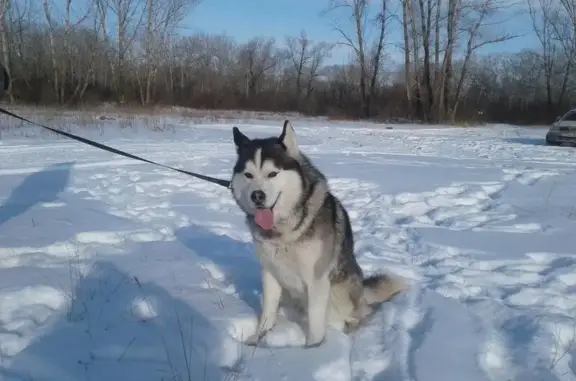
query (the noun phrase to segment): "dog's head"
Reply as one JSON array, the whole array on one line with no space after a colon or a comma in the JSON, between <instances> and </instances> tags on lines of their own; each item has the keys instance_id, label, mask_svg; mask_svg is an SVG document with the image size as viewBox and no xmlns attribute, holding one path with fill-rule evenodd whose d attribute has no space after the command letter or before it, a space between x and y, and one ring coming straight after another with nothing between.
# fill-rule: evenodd
<instances>
[{"instance_id":1,"label":"dog's head","mask_svg":"<svg viewBox=\"0 0 576 381\"><path fill-rule=\"evenodd\" d=\"M261 139L250 139L236 127L232 128L237 154L237 160L234 167L231 185L233 196L241 209L248 215L254 218L254 222L263 230L272 230L279 219L288 217L291 211L296 205L302 193L302 171L299 163L300 153L296 140L295 132L290 122L286 119L281 136Z\"/></svg>"}]
</instances>

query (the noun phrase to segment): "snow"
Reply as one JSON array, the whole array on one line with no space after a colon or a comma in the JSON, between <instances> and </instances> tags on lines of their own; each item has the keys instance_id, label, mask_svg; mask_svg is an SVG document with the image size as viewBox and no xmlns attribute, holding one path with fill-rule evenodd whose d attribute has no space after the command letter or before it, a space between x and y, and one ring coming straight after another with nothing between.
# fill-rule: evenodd
<instances>
[{"instance_id":1,"label":"snow","mask_svg":"<svg viewBox=\"0 0 576 381\"><path fill-rule=\"evenodd\" d=\"M576 149L543 145L545 129L496 125L467 128L409 125L380 125L294 117L292 121L302 148L330 178L331 187L348 209L352 220L359 263L369 273L384 269L408 279L411 288L384 307L352 337L329 329L326 344L312 350L297 347L305 341L301 327L282 316L264 348L247 347L238 342L254 330L260 305L260 271L241 213L226 189L158 167L113 155L3 118L0 151L0 379L45 381L110 380L368 380L461 381L505 380L576 381L576 206ZM281 132L282 118L190 123L185 117L155 117L162 128L151 128L146 116L102 121L84 115L45 122L149 159L228 180L235 157L231 131L234 124L249 136L277 135Z\"/></svg>"}]
</instances>

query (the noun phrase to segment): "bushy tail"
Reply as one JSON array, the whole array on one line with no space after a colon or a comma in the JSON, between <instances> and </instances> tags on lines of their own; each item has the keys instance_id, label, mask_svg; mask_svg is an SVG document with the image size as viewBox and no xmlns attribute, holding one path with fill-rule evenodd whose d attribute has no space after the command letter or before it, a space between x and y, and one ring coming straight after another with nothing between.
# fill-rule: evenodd
<instances>
[{"instance_id":1,"label":"bushy tail","mask_svg":"<svg viewBox=\"0 0 576 381\"><path fill-rule=\"evenodd\" d=\"M404 280L398 277L392 277L387 274L378 274L367 277L363 281L363 297L368 305L379 303L390 300L399 293L407 289L408 287Z\"/></svg>"}]
</instances>

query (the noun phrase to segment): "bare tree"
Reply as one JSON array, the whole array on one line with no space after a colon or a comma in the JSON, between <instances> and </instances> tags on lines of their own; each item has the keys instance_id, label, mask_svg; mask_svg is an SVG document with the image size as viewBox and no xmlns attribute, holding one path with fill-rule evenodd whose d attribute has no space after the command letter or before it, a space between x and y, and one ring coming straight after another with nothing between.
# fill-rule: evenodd
<instances>
[{"instance_id":1,"label":"bare tree","mask_svg":"<svg viewBox=\"0 0 576 381\"><path fill-rule=\"evenodd\" d=\"M63 53L64 57L62 60L61 76L63 84L60 89L59 98L61 102L64 102L66 98L66 87L67 89L66 79L71 77L70 70L73 65L72 60L73 54L71 44L71 36L72 30L76 28L88 18L93 10L94 4L93 0L86 2L87 6L86 10L82 13L79 16L76 20L72 21L71 6L72 0L65 0L65 17L63 43ZM84 83L76 81L73 97L77 95ZM94 56L93 52L90 56Z\"/></svg>"},{"instance_id":2,"label":"bare tree","mask_svg":"<svg viewBox=\"0 0 576 381\"><path fill-rule=\"evenodd\" d=\"M319 72L324 62L330 55L334 45L324 42L319 42L311 48L310 58L308 67L306 93L306 98L309 99L312 94L314 81L320 76Z\"/></svg>"},{"instance_id":3,"label":"bare tree","mask_svg":"<svg viewBox=\"0 0 576 381\"><path fill-rule=\"evenodd\" d=\"M553 24L559 21L558 9L555 5L556 2L551 0L528 0L528 6L533 28L536 35L541 46L542 52L542 63L545 80L546 96L548 107L548 112L552 114L553 100L552 89L554 77L554 72L556 60L558 53L557 49L558 47L555 39L556 35Z\"/></svg>"},{"instance_id":4,"label":"bare tree","mask_svg":"<svg viewBox=\"0 0 576 381\"><path fill-rule=\"evenodd\" d=\"M462 89L466 79L468 67L473 53L485 46L503 42L518 37L518 34L506 33L498 34L494 36L487 32L502 22L499 21L495 22L491 22L490 18L498 13L498 11L504 6L496 0L472 0L466 5L466 9L462 11L464 18L468 21L463 23L462 29L467 39L465 56L463 61L458 83L454 93L453 101L450 105L449 114L449 120L453 122L462 97Z\"/></svg>"},{"instance_id":5,"label":"bare tree","mask_svg":"<svg viewBox=\"0 0 576 381\"><path fill-rule=\"evenodd\" d=\"M312 92L314 79L318 76L318 71L323 62L330 52L332 45L322 42L316 44L307 38L305 31L301 31L300 36L296 37L291 36L286 37L287 51L287 55L293 67L295 78L295 108L301 109L302 94L304 89L306 90L306 98L308 98Z\"/></svg>"},{"instance_id":6,"label":"bare tree","mask_svg":"<svg viewBox=\"0 0 576 381\"><path fill-rule=\"evenodd\" d=\"M562 47L563 57L563 68L562 83L558 94L557 108L563 101L572 72L573 66L573 62L576 57L576 5L573 1L563 0L559 0L556 4L557 9L549 9L547 14L551 19L550 24L554 30L554 42L558 44ZM554 8L554 5L549 6Z\"/></svg>"},{"instance_id":7,"label":"bare tree","mask_svg":"<svg viewBox=\"0 0 576 381\"><path fill-rule=\"evenodd\" d=\"M435 120L438 121L446 119L446 114L450 110L453 73L453 56L457 39L457 32L462 12L462 7L461 0L448 0L448 11L446 21L446 32L447 38L444 56L441 69L441 75L437 89L438 98L436 115Z\"/></svg>"},{"instance_id":8,"label":"bare tree","mask_svg":"<svg viewBox=\"0 0 576 381\"><path fill-rule=\"evenodd\" d=\"M94 0L82 8L69 1L0 0L2 15L0 29L0 57L13 74L13 101L32 104L93 105L114 100L123 105L144 105L154 103L202 108L240 108L280 111L294 110L313 115L327 115L334 118L362 117L371 118L417 117L426 122L476 120L523 123L549 122L551 112L560 113L576 101L576 71L572 70L576 47L576 12L568 0L530 0L530 9L541 44L537 49L516 53L487 54L482 48L515 37L501 28L504 6L496 0L407 0L402 2L403 64L396 68L386 57L391 39L386 34L390 19L389 3L378 1L340 0L330 3L330 10L351 18L350 25L334 25L340 32L340 47L349 47L351 55L347 61L330 65L331 44L310 40L304 31L298 36L287 38L284 46L262 36L240 44L229 36L199 33L183 36L177 32L191 3L183 0Z\"/></svg>"},{"instance_id":9,"label":"bare tree","mask_svg":"<svg viewBox=\"0 0 576 381\"><path fill-rule=\"evenodd\" d=\"M359 68L359 84L361 96L361 115L367 117L371 115L371 105L382 58L387 24L389 17L387 10L387 0L380 0L380 7L379 11L372 20L369 20L368 0L330 0L329 8L325 13L340 10L344 10L350 13L354 23L354 33L348 33L345 27L337 23L333 24L335 29L344 40L340 43L352 49L355 53ZM371 49L367 41L367 34L375 24L377 31L377 36Z\"/></svg>"},{"instance_id":10,"label":"bare tree","mask_svg":"<svg viewBox=\"0 0 576 381\"><path fill-rule=\"evenodd\" d=\"M257 92L257 86L265 74L276 66L279 62L280 57L274 46L274 39L255 38L248 42L241 48L240 57L241 64L245 69L245 94L247 99L253 98Z\"/></svg>"},{"instance_id":11,"label":"bare tree","mask_svg":"<svg viewBox=\"0 0 576 381\"><path fill-rule=\"evenodd\" d=\"M11 75L9 60L8 31L8 27L7 22L9 10L11 5L10 0L0 0L0 42L2 45L2 58L4 62L4 66L8 75ZM8 92L10 102L15 101L9 87Z\"/></svg>"},{"instance_id":12,"label":"bare tree","mask_svg":"<svg viewBox=\"0 0 576 381\"><path fill-rule=\"evenodd\" d=\"M48 26L50 53L52 63L53 79L54 90L56 94L60 94L59 93L60 86L59 81L58 67L56 53L56 49L54 33L55 25L52 19L50 7L48 0L43 0L43 6L46 19Z\"/></svg>"},{"instance_id":13,"label":"bare tree","mask_svg":"<svg viewBox=\"0 0 576 381\"><path fill-rule=\"evenodd\" d=\"M414 0L408 0L403 3L404 61L404 73L407 98L411 105L413 93L417 114L423 119L429 122L436 122L444 120L454 120L463 95L463 88L467 80L467 73L472 55L484 46L508 40L516 36L503 32L495 36L490 35L489 30L493 30L498 23L493 20L503 7L497 0L447 0L445 4L438 0L418 0L415 6ZM460 72L456 74L454 59L460 41L464 44L463 61L459 64ZM441 28L445 28L444 41L441 40ZM453 84L455 78L457 83Z\"/></svg>"},{"instance_id":14,"label":"bare tree","mask_svg":"<svg viewBox=\"0 0 576 381\"><path fill-rule=\"evenodd\" d=\"M432 80L431 48L432 42L431 37L432 37L431 33L434 28L432 18L434 4L434 0L418 0L419 10L421 44L423 52L422 83L420 87L420 99L424 101L424 116L425 114L428 118L434 105L434 90ZM423 89L424 94L421 93Z\"/></svg>"},{"instance_id":15,"label":"bare tree","mask_svg":"<svg viewBox=\"0 0 576 381\"><path fill-rule=\"evenodd\" d=\"M100 2L99 6L101 17L105 23L107 21L106 17L108 9L115 16L117 32L116 38L117 42L116 49L115 82L116 86L117 102L122 105L125 101L125 83L127 60L130 55L130 51L132 47L138 31L142 24L146 5L143 0L96 0Z\"/></svg>"},{"instance_id":16,"label":"bare tree","mask_svg":"<svg viewBox=\"0 0 576 381\"><path fill-rule=\"evenodd\" d=\"M452 57L457 33L456 29L459 21L460 0L447 0L444 16L441 0L408 0L403 2L402 17L404 40L404 73L407 98L410 108L413 104L420 118L430 122L442 120L444 109L443 105L448 95L452 74ZM446 41L441 41L441 32L443 25L444 20Z\"/></svg>"},{"instance_id":17,"label":"bare tree","mask_svg":"<svg viewBox=\"0 0 576 381\"><path fill-rule=\"evenodd\" d=\"M412 0L405 0L401 3L403 4L402 13L403 40L404 60L404 82L407 104L408 111L411 117L412 115L412 103L413 83L411 67L411 44L413 40L410 30L410 26L413 25L411 16L412 14Z\"/></svg>"},{"instance_id":18,"label":"bare tree","mask_svg":"<svg viewBox=\"0 0 576 381\"><path fill-rule=\"evenodd\" d=\"M138 76L138 82L140 86L140 95L142 104L148 104L151 100L151 96L152 86L157 74L162 55L166 53L166 49L169 45L170 38L176 29L182 21L190 8L200 3L200 0L146 0L146 18L144 46L144 59L146 67L144 74L144 82Z\"/></svg>"}]
</instances>

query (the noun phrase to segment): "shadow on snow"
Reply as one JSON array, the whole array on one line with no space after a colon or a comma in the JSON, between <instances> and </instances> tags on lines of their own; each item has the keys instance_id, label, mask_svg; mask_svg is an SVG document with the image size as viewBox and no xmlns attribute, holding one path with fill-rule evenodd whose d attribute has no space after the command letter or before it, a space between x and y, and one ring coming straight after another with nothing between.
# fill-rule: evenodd
<instances>
[{"instance_id":1,"label":"shadow on snow","mask_svg":"<svg viewBox=\"0 0 576 381\"><path fill-rule=\"evenodd\" d=\"M141 283L136 277L130 276L108 261L94 262L88 273L80 279L72 295L72 302L47 332L13 358L11 366L0 372L7 380L66 381L90 379L95 380L222 380L226 371L218 366L216 349L220 348L222 336L204 316L189 305L171 296L169 292L154 283Z\"/></svg>"},{"instance_id":2,"label":"shadow on snow","mask_svg":"<svg viewBox=\"0 0 576 381\"><path fill-rule=\"evenodd\" d=\"M59 163L61 164L52 165L42 170L33 173L25 178L18 186L13 189L8 198L0 207L0 225L24 213L37 204L57 201L60 193L64 191L68 184L73 163Z\"/></svg>"},{"instance_id":3,"label":"shadow on snow","mask_svg":"<svg viewBox=\"0 0 576 381\"><path fill-rule=\"evenodd\" d=\"M252 243L238 241L225 235L217 235L205 228L200 226L191 225L177 230L175 234L178 240L199 256L204 258L213 263L224 273L226 281L232 284L239 298L257 313L260 311L260 299L261 289L260 266L255 256Z\"/></svg>"}]
</instances>

